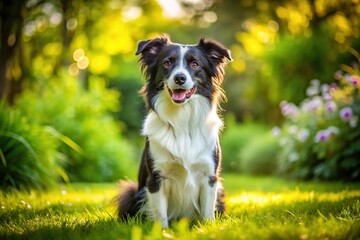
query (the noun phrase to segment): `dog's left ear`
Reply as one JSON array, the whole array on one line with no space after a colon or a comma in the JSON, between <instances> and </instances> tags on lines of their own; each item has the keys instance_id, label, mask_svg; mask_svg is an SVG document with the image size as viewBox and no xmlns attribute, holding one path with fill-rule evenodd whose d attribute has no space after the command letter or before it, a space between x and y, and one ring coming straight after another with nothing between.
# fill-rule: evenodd
<instances>
[{"instance_id":1,"label":"dog's left ear","mask_svg":"<svg viewBox=\"0 0 360 240\"><path fill-rule=\"evenodd\" d=\"M135 55L144 54L154 55L156 56L160 51L163 47L171 42L169 37L166 35L162 35L158 37L153 39L147 40L143 40L138 43L138 47L136 52Z\"/></svg>"},{"instance_id":2,"label":"dog's left ear","mask_svg":"<svg viewBox=\"0 0 360 240\"><path fill-rule=\"evenodd\" d=\"M166 35L161 35L161 36L148 40L143 40L138 43L138 47L135 54L140 56L139 62L140 62L141 69L143 73L146 77L150 77L156 64L159 54L164 46L165 46L171 43L170 38Z\"/></svg>"},{"instance_id":3,"label":"dog's left ear","mask_svg":"<svg viewBox=\"0 0 360 240\"><path fill-rule=\"evenodd\" d=\"M204 52L208 57L216 66L220 64L225 64L229 61L233 61L229 50L216 41L209 40L205 40L205 38L201 38L199 43L198 45Z\"/></svg>"}]
</instances>

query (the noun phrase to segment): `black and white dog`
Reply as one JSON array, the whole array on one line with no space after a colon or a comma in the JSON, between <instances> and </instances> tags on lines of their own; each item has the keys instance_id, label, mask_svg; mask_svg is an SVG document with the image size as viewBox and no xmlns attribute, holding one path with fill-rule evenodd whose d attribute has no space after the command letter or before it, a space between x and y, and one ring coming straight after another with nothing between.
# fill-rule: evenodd
<instances>
[{"instance_id":1,"label":"black and white dog","mask_svg":"<svg viewBox=\"0 0 360 240\"><path fill-rule=\"evenodd\" d=\"M182 217L211 219L215 219L215 211L223 213L225 209L223 198L223 190L218 176L220 171L221 155L218 134L223 124L218 115L218 104L224 97L221 86L224 76L224 68L227 62L232 60L229 50L216 42L203 39L196 45L185 45L172 43L167 35L139 42L136 55L140 54L141 68L146 79L146 83L141 91L148 108L148 113L144 121L142 133L147 138L138 175L138 183L123 182L121 194L117 197L119 219L125 220L138 214L160 222L164 228L168 228L170 219L177 219Z\"/></svg>"}]
</instances>

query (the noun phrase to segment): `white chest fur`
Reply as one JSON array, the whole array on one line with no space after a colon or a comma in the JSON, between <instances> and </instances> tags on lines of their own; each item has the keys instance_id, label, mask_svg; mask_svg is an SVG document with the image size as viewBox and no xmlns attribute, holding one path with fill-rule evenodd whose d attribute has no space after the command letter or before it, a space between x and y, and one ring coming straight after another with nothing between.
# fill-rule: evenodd
<instances>
[{"instance_id":1,"label":"white chest fur","mask_svg":"<svg viewBox=\"0 0 360 240\"><path fill-rule=\"evenodd\" d=\"M145 120L142 133L149 138L151 148L156 147L158 151L151 149L151 153L158 163L162 162L175 161L182 165L186 168L198 162L204 155L213 154L214 147L218 136L218 131L222 126L222 122L218 116L215 109L211 109L210 105L207 99L199 95L194 95L190 101L183 105L178 105L172 104L167 93L163 93L158 95L155 105L155 111L150 111ZM166 155L157 154L160 152Z\"/></svg>"},{"instance_id":2,"label":"white chest fur","mask_svg":"<svg viewBox=\"0 0 360 240\"><path fill-rule=\"evenodd\" d=\"M169 218L175 218L183 216L193 217L199 213L199 202L200 186L205 182L209 182L208 177L214 175L215 167L213 156L219 130L222 126L222 122L218 116L215 109L212 109L207 99L199 95L194 95L185 105L175 105L170 101L168 94L164 93L158 95L155 104L155 111L150 111L146 118L143 128L143 135L148 137L150 144L150 153L154 161L153 163L154 171L160 171L163 181L163 190L165 195L169 196L168 209L167 214Z\"/></svg>"}]
</instances>

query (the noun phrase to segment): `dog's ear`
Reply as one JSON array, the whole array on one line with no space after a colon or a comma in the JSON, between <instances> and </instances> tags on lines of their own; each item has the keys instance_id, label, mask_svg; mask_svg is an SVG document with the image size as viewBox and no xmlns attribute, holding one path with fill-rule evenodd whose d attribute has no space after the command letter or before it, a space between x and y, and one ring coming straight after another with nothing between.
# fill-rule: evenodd
<instances>
[{"instance_id":1,"label":"dog's ear","mask_svg":"<svg viewBox=\"0 0 360 240\"><path fill-rule=\"evenodd\" d=\"M223 46L219 43L215 41L209 40L204 39L206 38L201 38L199 43L198 45L203 51L210 60L213 63L217 66L221 64L225 64L229 61L233 61L229 50Z\"/></svg>"},{"instance_id":2,"label":"dog's ear","mask_svg":"<svg viewBox=\"0 0 360 240\"><path fill-rule=\"evenodd\" d=\"M167 35L163 35L156 38L148 40L139 41L137 50L135 54L137 55L141 54L139 61L140 62L141 70L146 78L150 78L151 76L155 74L155 68L159 53L162 49L165 46L171 43L170 39Z\"/></svg>"},{"instance_id":3,"label":"dog's ear","mask_svg":"<svg viewBox=\"0 0 360 240\"><path fill-rule=\"evenodd\" d=\"M170 38L166 35L162 35L153 39L139 41L137 50L135 54L138 55L140 54L145 55L149 54L150 55L157 55L166 44L167 46L170 42Z\"/></svg>"}]
</instances>

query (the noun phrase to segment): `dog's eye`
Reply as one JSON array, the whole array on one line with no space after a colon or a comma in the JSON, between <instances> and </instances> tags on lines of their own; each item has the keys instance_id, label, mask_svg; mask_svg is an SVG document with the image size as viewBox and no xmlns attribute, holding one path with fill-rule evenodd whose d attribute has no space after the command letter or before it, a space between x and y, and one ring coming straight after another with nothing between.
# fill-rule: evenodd
<instances>
[{"instance_id":1,"label":"dog's eye","mask_svg":"<svg viewBox=\"0 0 360 240\"><path fill-rule=\"evenodd\" d=\"M199 64L195 61L194 61L190 63L190 67L194 69L198 68L199 66Z\"/></svg>"},{"instance_id":2,"label":"dog's eye","mask_svg":"<svg viewBox=\"0 0 360 240\"><path fill-rule=\"evenodd\" d=\"M163 63L165 67L169 67L173 64L172 63L169 59L168 61L166 61Z\"/></svg>"}]
</instances>

